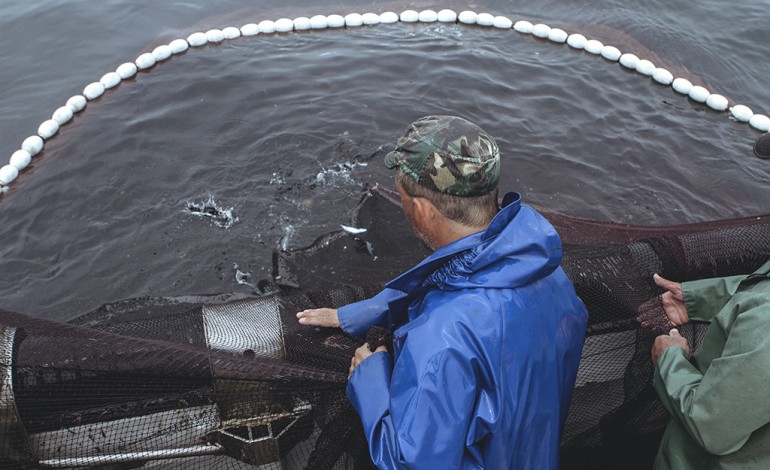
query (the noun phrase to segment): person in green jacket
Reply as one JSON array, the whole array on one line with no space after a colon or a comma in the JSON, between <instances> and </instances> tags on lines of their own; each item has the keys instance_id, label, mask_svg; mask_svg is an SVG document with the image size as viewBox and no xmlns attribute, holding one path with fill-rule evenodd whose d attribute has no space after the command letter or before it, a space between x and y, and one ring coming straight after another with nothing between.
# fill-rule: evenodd
<instances>
[{"instance_id":1,"label":"person in green jacket","mask_svg":"<svg viewBox=\"0 0 770 470\"><path fill-rule=\"evenodd\" d=\"M667 290L660 298L670 326L677 326L692 322L710 322L700 348L692 355L687 341L674 327L669 334L656 337L652 350L652 360L655 367L653 386L671 418L660 445L655 465L655 469L770 469L770 260L752 274L679 283L654 275L655 283Z\"/></svg>"}]
</instances>

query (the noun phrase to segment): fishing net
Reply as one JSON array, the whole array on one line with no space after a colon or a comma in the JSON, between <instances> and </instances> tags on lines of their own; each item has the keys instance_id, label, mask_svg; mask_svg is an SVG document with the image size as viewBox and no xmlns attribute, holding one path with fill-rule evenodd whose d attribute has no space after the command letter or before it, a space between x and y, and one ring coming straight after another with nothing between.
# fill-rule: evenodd
<instances>
[{"instance_id":1,"label":"fishing net","mask_svg":"<svg viewBox=\"0 0 770 470\"><path fill-rule=\"evenodd\" d=\"M9 312L0 312L0 468L202 468L321 469L372 468L359 419L344 395L348 368L355 348L364 341L337 330L300 326L294 313L311 307L336 307L376 295L382 284L421 259L427 252L415 241L389 191L373 190L364 197L350 224L368 230L354 235L341 230L322 236L307 249L274 253L276 292L260 297L236 295L134 299L107 305L65 324ZM670 227L646 228L583 220L543 211L563 237L565 253L562 265L591 314L571 408L562 440L562 468L649 468L667 418L652 389L650 351L655 332L639 328L636 317L663 318L657 288L652 281L653 272L678 281L751 272L770 257L770 216ZM687 325L682 332L697 348L705 328ZM374 332L387 343L387 331Z\"/></svg>"}]
</instances>

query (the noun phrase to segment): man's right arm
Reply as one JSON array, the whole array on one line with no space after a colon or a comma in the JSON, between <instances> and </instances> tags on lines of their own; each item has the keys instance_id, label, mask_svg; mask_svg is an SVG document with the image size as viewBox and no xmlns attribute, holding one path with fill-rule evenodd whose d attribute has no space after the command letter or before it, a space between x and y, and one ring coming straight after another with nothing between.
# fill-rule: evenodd
<instances>
[{"instance_id":1,"label":"man's right arm","mask_svg":"<svg viewBox=\"0 0 770 470\"><path fill-rule=\"evenodd\" d=\"M740 283L748 276L745 275L734 276L708 279L686 282L682 283L682 288L685 306L690 320L710 322L713 318L727 303L736 292Z\"/></svg>"},{"instance_id":2,"label":"man's right arm","mask_svg":"<svg viewBox=\"0 0 770 470\"><path fill-rule=\"evenodd\" d=\"M389 328L393 325L394 320L389 309L389 301L404 297L404 292L392 289L386 288L378 294L372 298L357 302L335 309L326 308L305 310L297 314L300 323L306 325L328 327L341 327L346 333L356 336L363 337L371 326L377 325Z\"/></svg>"}]
</instances>

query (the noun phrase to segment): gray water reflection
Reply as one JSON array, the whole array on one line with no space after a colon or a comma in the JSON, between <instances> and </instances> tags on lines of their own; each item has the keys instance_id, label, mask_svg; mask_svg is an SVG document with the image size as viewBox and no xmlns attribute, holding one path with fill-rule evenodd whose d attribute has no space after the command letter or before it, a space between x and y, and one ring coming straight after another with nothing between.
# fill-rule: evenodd
<instances>
[{"instance_id":1,"label":"gray water reflection","mask_svg":"<svg viewBox=\"0 0 770 470\"><path fill-rule=\"evenodd\" d=\"M270 251L281 242L296 248L347 222L366 182L389 184L391 176L379 166L378 148L391 143L409 121L423 114L441 112L461 114L476 121L497 137L505 154L503 186L523 191L527 200L575 215L640 224L671 224L769 212L768 164L751 156L751 143L758 133L599 58L513 33L455 26L395 25L355 30L257 37L188 52L102 97L67 126L0 202L3 217L0 274L1 307L64 320L108 301L139 295L170 295L245 290L232 275L235 263L257 280L270 276ZM59 104L108 71L148 49L193 31L285 16L448 7L500 13L581 32L653 60L767 114L770 94L763 77L770 76L770 65L760 59L770 36L763 21L768 2L740 2L728 8L714 1L677 5L630 2L592 2L589 6L545 1L524 7L489 1L480 6L441 4L336 5L268 4L257 10L247 1L163 3L115 0L96 3L53 1L30 4L13 0L0 5L1 104L0 155L9 155ZM186 202L211 197L237 213L240 222L225 230L185 213Z\"/></svg>"}]
</instances>

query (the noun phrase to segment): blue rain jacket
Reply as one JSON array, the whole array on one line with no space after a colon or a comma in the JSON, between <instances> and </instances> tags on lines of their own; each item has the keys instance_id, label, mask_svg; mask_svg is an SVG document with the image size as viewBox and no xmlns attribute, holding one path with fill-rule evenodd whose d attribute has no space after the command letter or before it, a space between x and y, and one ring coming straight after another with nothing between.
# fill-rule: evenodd
<instances>
[{"instance_id":1,"label":"blue rain jacket","mask_svg":"<svg viewBox=\"0 0 770 470\"><path fill-rule=\"evenodd\" d=\"M361 336L372 324L395 328L393 364L388 353L375 353L355 368L347 387L347 395L360 416L374 463L381 469L412 468L439 469L558 469L560 434L564 426L579 363L588 315L559 264L562 257L561 241L553 227L531 207L521 205L520 195L510 192L504 200L504 206L485 231L462 238L438 250L421 263L389 283L377 297L340 308L338 313L343 330Z\"/></svg>"}]
</instances>

